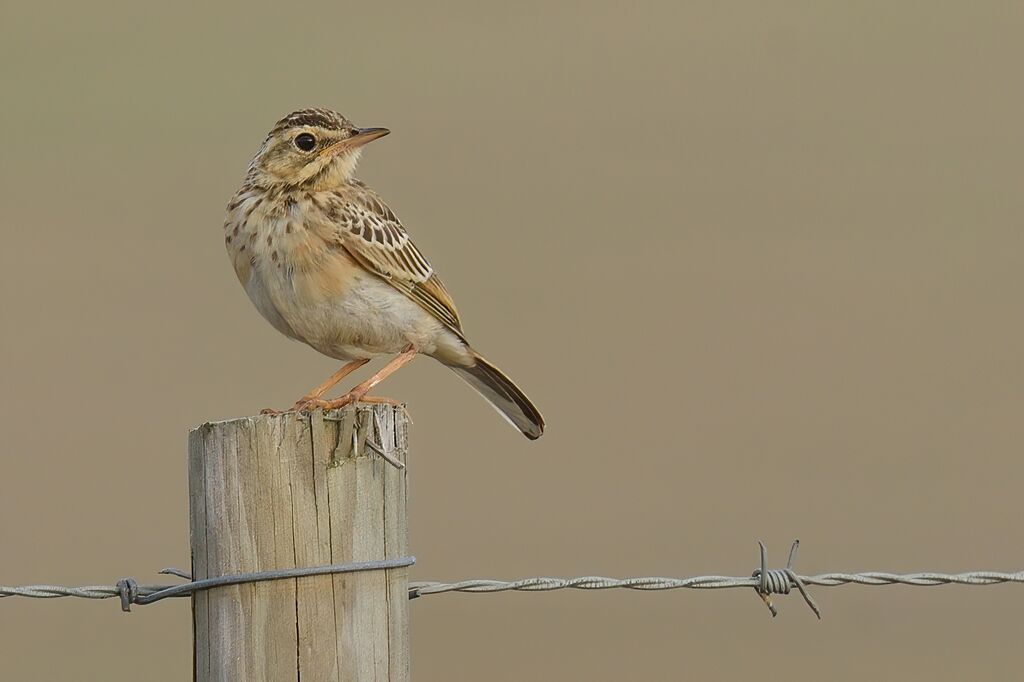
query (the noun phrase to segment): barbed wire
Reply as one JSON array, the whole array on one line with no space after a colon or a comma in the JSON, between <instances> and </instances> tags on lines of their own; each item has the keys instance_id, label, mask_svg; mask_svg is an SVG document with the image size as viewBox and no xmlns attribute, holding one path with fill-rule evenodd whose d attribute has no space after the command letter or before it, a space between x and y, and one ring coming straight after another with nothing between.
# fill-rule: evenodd
<instances>
[{"instance_id":1,"label":"barbed wire","mask_svg":"<svg viewBox=\"0 0 1024 682\"><path fill-rule=\"evenodd\" d=\"M410 597L414 597L451 592L476 593L488 593L508 591L543 592L567 589L587 590L624 589L647 591L684 589L712 589L753 588L775 616L777 612L770 598L774 594L788 594L793 587L798 588L806 603L820 619L820 610L806 590L806 586L833 587L850 584L871 586L900 585L923 587L951 584L970 585L990 585L1004 583L1024 583L1024 571L1016 572L977 571L954 574L931 572L899 574L886 572L828 573L813 575L798 575L791 569L800 540L795 540L791 548L786 569L767 570L765 545L759 542L761 553L761 566L749 577L709 575L680 578L658 577L641 577L620 579L597 576L586 576L571 578L529 578L516 581L486 580L469 580L451 583L426 581L410 582Z\"/></svg>"},{"instance_id":2,"label":"barbed wire","mask_svg":"<svg viewBox=\"0 0 1024 682\"><path fill-rule=\"evenodd\" d=\"M799 575L791 568L800 541L794 541L789 558L785 569L768 569L764 545L760 543L762 565L749 576L706 575L678 578L652 576L627 578L584 576L568 578L536 577L510 581L486 579L474 579L455 582L415 581L409 583L409 599L445 593L546 592L565 589L586 590L626 589L644 591L687 589L710 589L753 588L775 616L777 612L771 600L772 595L787 594L795 587L819 619L820 609L806 590L807 586L830 587L852 584L868 586L899 585L922 587L952 584L977 586L1007 583L1024 584L1024 572L975 571L960 573L921 572L900 574L887 572L827 573L812 575ZM130 610L130 604L147 604L169 597L184 597L200 591L226 585L358 571L379 570L411 566L415 561L414 556L396 559L230 575L195 581L186 573L175 569L164 569L159 573L175 575L190 581L175 585L154 585L138 584L131 578L121 579L115 586L80 586L32 585L17 587L0 586L0 597L20 597L46 599L69 597L96 599L120 598L124 610Z\"/></svg>"},{"instance_id":3,"label":"barbed wire","mask_svg":"<svg viewBox=\"0 0 1024 682\"><path fill-rule=\"evenodd\" d=\"M750 588L759 586L759 579L755 577L739 577L708 575L683 578L651 577L640 577L620 579L597 576L587 576L568 578L537 577L511 581L480 579L449 583L428 581L410 582L410 591L419 596L449 592L484 593L508 591L540 592L564 589L598 590L616 588L638 590L709 589ZM846 573L831 573L798 576L805 585L827 587L854 584L873 586L889 585L930 586L950 584L973 585L990 585L1004 583L1024 583L1024 571L1013 573L984 571L953 574L926 572L899 574L880 572Z\"/></svg>"}]
</instances>

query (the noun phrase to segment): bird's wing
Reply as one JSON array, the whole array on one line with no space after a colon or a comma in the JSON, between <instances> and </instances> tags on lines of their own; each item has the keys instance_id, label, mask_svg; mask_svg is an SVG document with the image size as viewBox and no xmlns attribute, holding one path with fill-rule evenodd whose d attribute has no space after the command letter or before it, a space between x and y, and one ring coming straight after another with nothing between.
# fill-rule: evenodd
<instances>
[{"instance_id":1,"label":"bird's wing","mask_svg":"<svg viewBox=\"0 0 1024 682\"><path fill-rule=\"evenodd\" d=\"M354 183L349 190L335 194L335 204L329 214L334 220L342 246L364 267L387 281L430 313L458 335L463 336L462 325L452 298L428 262L415 245L393 212L373 191L361 184Z\"/></svg>"}]
</instances>

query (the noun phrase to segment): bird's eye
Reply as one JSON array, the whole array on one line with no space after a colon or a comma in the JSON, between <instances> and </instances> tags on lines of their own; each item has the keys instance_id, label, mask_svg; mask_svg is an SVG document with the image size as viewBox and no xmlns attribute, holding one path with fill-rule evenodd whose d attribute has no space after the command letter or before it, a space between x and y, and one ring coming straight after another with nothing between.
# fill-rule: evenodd
<instances>
[{"instance_id":1,"label":"bird's eye","mask_svg":"<svg viewBox=\"0 0 1024 682\"><path fill-rule=\"evenodd\" d=\"M316 139L312 134L306 133L301 133L295 137L294 142L295 146L301 150L308 152L313 150L316 145Z\"/></svg>"}]
</instances>

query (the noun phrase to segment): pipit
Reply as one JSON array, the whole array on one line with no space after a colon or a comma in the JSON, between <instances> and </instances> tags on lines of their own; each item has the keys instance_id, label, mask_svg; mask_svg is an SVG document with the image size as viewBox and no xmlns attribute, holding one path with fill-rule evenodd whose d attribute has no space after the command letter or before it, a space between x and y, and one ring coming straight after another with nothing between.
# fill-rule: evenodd
<instances>
[{"instance_id":1,"label":"pipit","mask_svg":"<svg viewBox=\"0 0 1024 682\"><path fill-rule=\"evenodd\" d=\"M368 396L367 391L419 354L429 355L452 369L530 440L541 436L545 423L539 411L511 379L470 347L451 296L394 214L375 192L353 176L364 145L389 133L385 128L359 128L335 111L308 108L286 116L273 127L250 164L244 182L228 206L224 237L236 274L258 311L280 332L346 364L296 402L292 410L332 409L357 402L392 402ZM336 400L323 399L325 394L347 375L376 356L395 355L379 372Z\"/></svg>"}]
</instances>

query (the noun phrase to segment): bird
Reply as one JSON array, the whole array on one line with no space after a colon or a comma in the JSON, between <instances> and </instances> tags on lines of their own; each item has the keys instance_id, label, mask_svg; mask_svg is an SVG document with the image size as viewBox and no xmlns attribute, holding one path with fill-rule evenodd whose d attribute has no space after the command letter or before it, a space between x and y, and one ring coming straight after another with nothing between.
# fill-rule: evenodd
<instances>
[{"instance_id":1,"label":"bird","mask_svg":"<svg viewBox=\"0 0 1024 682\"><path fill-rule=\"evenodd\" d=\"M451 295L391 208L354 174L365 145L390 133L385 127L358 127L340 113L321 107L295 111L275 123L249 164L243 183L227 205L225 244L236 275L256 310L279 332L345 364L286 411L303 412L334 409L360 402L395 402L366 393L419 354L431 357L449 367L485 399L512 425L529 439L538 439L546 427L541 413L526 395L507 375L470 346ZM349 374L380 355L392 357L382 369L337 399L322 397Z\"/></svg>"}]
</instances>

